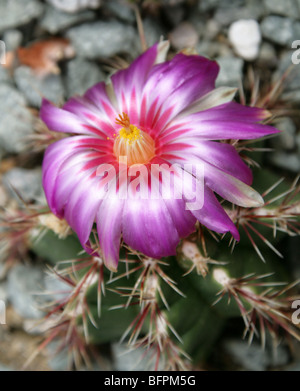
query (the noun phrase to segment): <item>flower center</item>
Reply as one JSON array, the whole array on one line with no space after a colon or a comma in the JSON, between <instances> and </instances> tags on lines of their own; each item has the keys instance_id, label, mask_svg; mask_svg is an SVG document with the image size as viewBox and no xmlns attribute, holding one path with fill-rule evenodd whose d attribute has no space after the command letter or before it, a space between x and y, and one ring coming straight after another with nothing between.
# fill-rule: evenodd
<instances>
[{"instance_id":1,"label":"flower center","mask_svg":"<svg viewBox=\"0 0 300 391\"><path fill-rule=\"evenodd\" d=\"M153 139L149 135L138 128L134 125L130 124L130 120L127 114L123 112L116 118L116 122L118 125L122 125L122 127L119 131L118 137L115 139L114 148L114 153L117 158L126 156L128 166L135 164L146 164L154 157L155 153L155 144Z\"/></svg>"}]
</instances>

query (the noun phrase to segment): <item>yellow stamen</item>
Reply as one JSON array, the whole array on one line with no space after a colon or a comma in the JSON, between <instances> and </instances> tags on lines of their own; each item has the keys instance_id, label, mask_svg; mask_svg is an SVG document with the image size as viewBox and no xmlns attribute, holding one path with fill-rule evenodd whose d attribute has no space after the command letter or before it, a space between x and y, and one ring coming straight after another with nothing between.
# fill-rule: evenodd
<instances>
[{"instance_id":1,"label":"yellow stamen","mask_svg":"<svg viewBox=\"0 0 300 391\"><path fill-rule=\"evenodd\" d=\"M136 126L130 123L129 116L124 112L116 118L116 124L124 126L119 130L118 137L115 139L114 150L116 157L125 156L127 157L127 165L138 164L145 164L149 162L155 154L155 147L154 140L146 133L141 130Z\"/></svg>"},{"instance_id":2,"label":"yellow stamen","mask_svg":"<svg viewBox=\"0 0 300 391\"><path fill-rule=\"evenodd\" d=\"M132 142L141 138L141 131L135 126L131 124L130 125L130 120L128 115L127 114L123 112L121 116L121 113L117 119L116 117L116 123L123 126L119 132L119 136L118 137L122 138L127 141L128 141L130 145Z\"/></svg>"},{"instance_id":3,"label":"yellow stamen","mask_svg":"<svg viewBox=\"0 0 300 391\"><path fill-rule=\"evenodd\" d=\"M131 144L136 140L140 139L141 137L141 132L137 127L133 125L129 125L129 127L127 128L122 128L119 133L119 137L124 139Z\"/></svg>"}]
</instances>

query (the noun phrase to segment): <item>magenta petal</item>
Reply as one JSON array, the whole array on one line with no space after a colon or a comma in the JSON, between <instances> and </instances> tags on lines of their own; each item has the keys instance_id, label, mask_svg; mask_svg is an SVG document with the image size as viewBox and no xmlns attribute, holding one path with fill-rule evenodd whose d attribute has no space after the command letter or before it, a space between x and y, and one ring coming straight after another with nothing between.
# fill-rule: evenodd
<instances>
[{"instance_id":1,"label":"magenta petal","mask_svg":"<svg viewBox=\"0 0 300 391\"><path fill-rule=\"evenodd\" d=\"M59 198L56 205L54 198L55 193L60 191L57 187L57 182L64 171L69 170L68 172L64 174L65 179L63 180L62 187L65 188L69 182L71 187L77 181L79 177L78 175L85 177L88 174L80 171L85 167L86 163L92 161L93 157L90 154L89 150L97 149L99 159L103 155L101 144L106 143L100 139L88 136L74 136L60 140L48 147L45 153L43 163L43 185L48 203L51 209L56 213L62 209L57 207L58 204L63 204ZM66 195L64 193L61 198L65 199ZM77 165L77 172L73 167ZM99 148L97 142L101 143ZM103 145L104 151L107 151ZM106 155L109 160L109 155Z\"/></svg>"},{"instance_id":2,"label":"magenta petal","mask_svg":"<svg viewBox=\"0 0 300 391\"><path fill-rule=\"evenodd\" d=\"M100 113L97 107L87 99L83 97L75 97L68 100L63 107L63 109L77 115L77 116L83 124L84 127L105 140L108 136L112 137L115 132L115 128L113 122L118 113L114 113L114 117L111 118L106 115L106 113Z\"/></svg>"},{"instance_id":3,"label":"magenta petal","mask_svg":"<svg viewBox=\"0 0 300 391\"><path fill-rule=\"evenodd\" d=\"M74 147L76 137L72 138L66 138L56 142L48 147L45 153L43 163L43 185L45 192L46 197L50 207L53 211L56 207L53 205L52 198L55 186L56 181L62 167L66 160L77 153L78 153Z\"/></svg>"},{"instance_id":4,"label":"magenta petal","mask_svg":"<svg viewBox=\"0 0 300 391\"><path fill-rule=\"evenodd\" d=\"M264 202L261 196L252 188L241 181L230 175L222 171L217 168L207 164L204 169L205 173L205 181L208 187L209 187L225 199L237 205L244 207L253 207L262 206Z\"/></svg>"},{"instance_id":5,"label":"magenta petal","mask_svg":"<svg viewBox=\"0 0 300 391\"><path fill-rule=\"evenodd\" d=\"M148 122L146 126L152 127L155 132L160 132L168 121L184 109L195 100L201 97L214 88L215 81L219 70L217 63L200 56L188 56L181 54L177 54L171 61L160 64L154 67L144 88L144 95L147 99L148 108L150 108L153 102L158 101L154 115L152 115L152 123Z\"/></svg>"},{"instance_id":6,"label":"magenta petal","mask_svg":"<svg viewBox=\"0 0 300 391\"><path fill-rule=\"evenodd\" d=\"M229 144L207 141L200 142L195 142L195 149L191 152L194 154L200 159L207 162L216 167L240 180L249 185L251 185L252 181L252 172L249 167L245 164L233 146Z\"/></svg>"},{"instance_id":7,"label":"magenta petal","mask_svg":"<svg viewBox=\"0 0 300 391\"><path fill-rule=\"evenodd\" d=\"M120 71L114 74L111 78L113 84L114 90L119 106L119 111L121 112L125 111L131 117L128 111L132 106L137 106L131 104L130 99L132 95L133 90L135 90L138 101L136 103L140 104L140 99L143 89L148 77L149 73L154 65L156 61L158 53L158 46L159 45L155 44L144 53L135 60L127 69ZM125 104L124 106L123 99L125 99Z\"/></svg>"},{"instance_id":8,"label":"magenta petal","mask_svg":"<svg viewBox=\"0 0 300 391\"><path fill-rule=\"evenodd\" d=\"M89 173L82 170L83 165L85 161L85 153L77 153L68 159L64 161L64 162L57 176L53 189L52 193L47 194L49 198L48 200L49 204L54 212L60 216L64 215L64 208L71 196L73 189L82 183L88 177Z\"/></svg>"},{"instance_id":9,"label":"magenta petal","mask_svg":"<svg viewBox=\"0 0 300 391\"><path fill-rule=\"evenodd\" d=\"M198 119L193 114L180 120L173 121L172 126L176 127L173 135L174 139L178 133L184 134L184 137L188 138L193 137L197 137L200 139L211 140L239 139L243 140L260 138L269 135L279 132L278 130L271 126L254 123L247 121L245 122L241 120L235 121L233 117L231 120L204 120L202 121Z\"/></svg>"},{"instance_id":10,"label":"magenta petal","mask_svg":"<svg viewBox=\"0 0 300 391\"><path fill-rule=\"evenodd\" d=\"M190 211L185 209L185 201L182 199L171 199L169 200L164 200L169 213L173 221L174 226L176 229L180 238L184 238L194 232L195 230L196 219Z\"/></svg>"},{"instance_id":11,"label":"magenta petal","mask_svg":"<svg viewBox=\"0 0 300 391\"><path fill-rule=\"evenodd\" d=\"M128 199L125 204L123 219L123 237L125 242L131 247L141 252L150 257L159 258L176 254L176 247L178 244L180 239L171 216L163 200L156 199Z\"/></svg>"},{"instance_id":12,"label":"magenta petal","mask_svg":"<svg viewBox=\"0 0 300 391\"><path fill-rule=\"evenodd\" d=\"M202 208L198 210L192 211L192 214L199 220L201 224L214 231L220 233L231 232L232 236L237 240L239 240L239 234L237 229L218 201L214 194L210 189L205 186L204 197L204 204Z\"/></svg>"},{"instance_id":13,"label":"magenta petal","mask_svg":"<svg viewBox=\"0 0 300 391\"><path fill-rule=\"evenodd\" d=\"M99 240L100 245L104 259L106 265L110 270L115 272L117 269L119 258L119 251L121 238L122 224L122 217L124 204L124 200L119 199L115 197L109 197L109 194L102 202L101 206L98 211L97 218L97 228Z\"/></svg>"},{"instance_id":14,"label":"magenta petal","mask_svg":"<svg viewBox=\"0 0 300 391\"><path fill-rule=\"evenodd\" d=\"M114 96L109 97L108 92L109 88L110 87L103 82L100 82L94 86L87 90L88 91L84 94L84 98L90 101L97 109L97 111L101 118L106 121L111 123L114 127L115 123L115 119L119 113L119 109L116 104Z\"/></svg>"},{"instance_id":15,"label":"magenta petal","mask_svg":"<svg viewBox=\"0 0 300 391\"><path fill-rule=\"evenodd\" d=\"M220 120L225 121L232 120L255 123L259 122L269 117L270 113L264 109L253 107L245 106L236 102L232 101L221 105L191 114L194 120L204 121L207 120L211 121Z\"/></svg>"},{"instance_id":16,"label":"magenta petal","mask_svg":"<svg viewBox=\"0 0 300 391\"><path fill-rule=\"evenodd\" d=\"M77 234L82 245L86 244L88 240L94 223L96 219L97 212L102 201L99 195L99 191L97 188L95 181L89 180L86 177L84 180L80 181L75 189L71 192L68 200L65 206L64 212L64 216L72 228Z\"/></svg>"},{"instance_id":17,"label":"magenta petal","mask_svg":"<svg viewBox=\"0 0 300 391\"><path fill-rule=\"evenodd\" d=\"M45 99L43 99L40 114L41 119L43 120L50 130L53 130L58 132L84 134L91 134L91 132L83 126L78 116L55 106Z\"/></svg>"}]
</instances>

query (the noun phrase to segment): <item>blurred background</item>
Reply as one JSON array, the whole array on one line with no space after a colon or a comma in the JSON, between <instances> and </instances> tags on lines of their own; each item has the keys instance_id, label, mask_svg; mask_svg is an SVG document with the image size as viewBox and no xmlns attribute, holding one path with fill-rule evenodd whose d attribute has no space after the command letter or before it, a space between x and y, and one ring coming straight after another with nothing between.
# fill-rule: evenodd
<instances>
[{"instance_id":1,"label":"blurred background","mask_svg":"<svg viewBox=\"0 0 300 391\"><path fill-rule=\"evenodd\" d=\"M127 66L142 50L163 38L171 41L171 55L181 50L215 59L221 67L216 86L231 86L239 89L238 98L242 102L268 107L279 115L274 124L283 132L275 138L269 139L263 146L274 150L260 154L259 163L291 181L300 173L300 135L299 131L300 83L300 43L292 43L300 38L300 0L155 0L133 1L111 0L0 0L0 207L3 213L13 213L21 204L40 205L45 202L41 182L41 165L44 147L56 136L49 133L37 118L42 96L60 105L72 95L85 93L86 89L103 80L115 70ZM31 326L45 315L39 308L37 292L50 291L54 288L46 277L46 258L26 248L26 242L18 242L17 237L7 256L8 238L0 224L0 261L0 298L6 305L6 324L0 325L0 370L20 370L27 359L35 352L41 340L43 330ZM250 347L242 338L242 320L228 322L200 368L214 370L300 370L300 356L299 345L284 343L279 346L276 355L269 345L264 351L255 340ZM94 370L131 370L138 360L139 352L123 355L126 346L115 342L101 346L101 359L94 362ZM287 237L280 245L285 255L284 266L292 279L300 278L300 238ZM42 351L27 367L31 370L64 370L69 367L66 354L52 355L55 345Z\"/></svg>"}]
</instances>

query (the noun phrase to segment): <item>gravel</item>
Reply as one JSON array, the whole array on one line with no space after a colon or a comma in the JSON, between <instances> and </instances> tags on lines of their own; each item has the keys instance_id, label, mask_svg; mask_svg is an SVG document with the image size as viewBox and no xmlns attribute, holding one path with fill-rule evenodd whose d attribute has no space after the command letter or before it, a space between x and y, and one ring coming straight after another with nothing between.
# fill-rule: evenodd
<instances>
[{"instance_id":1,"label":"gravel","mask_svg":"<svg viewBox=\"0 0 300 391\"><path fill-rule=\"evenodd\" d=\"M33 119L31 114L26 107L27 103L24 95L11 85L4 83L0 85L0 99L1 103L0 108L0 145L4 151L14 153L18 153L24 150L24 141L26 137L32 133L33 125Z\"/></svg>"},{"instance_id":2,"label":"gravel","mask_svg":"<svg viewBox=\"0 0 300 391\"><path fill-rule=\"evenodd\" d=\"M296 147L296 126L292 119L287 117L288 118L283 118L277 123L276 124L277 129L281 130L281 134L280 132L276 137L270 139L271 146L277 149L292 150Z\"/></svg>"},{"instance_id":3,"label":"gravel","mask_svg":"<svg viewBox=\"0 0 300 391\"><path fill-rule=\"evenodd\" d=\"M267 11L268 11L272 14L277 14L283 16L287 16L293 19L294 18L300 17L300 9L297 4L297 0L264 0L263 2Z\"/></svg>"},{"instance_id":4,"label":"gravel","mask_svg":"<svg viewBox=\"0 0 300 391\"><path fill-rule=\"evenodd\" d=\"M299 174L300 170L300 154L297 152L292 153L288 152L280 151L276 151L269 155L269 160L274 166L284 170L286 170L296 174Z\"/></svg>"},{"instance_id":5,"label":"gravel","mask_svg":"<svg viewBox=\"0 0 300 391\"><path fill-rule=\"evenodd\" d=\"M260 344L253 342L249 347L248 342L236 339L227 339L223 345L225 350L232 358L235 363L244 370L253 371L264 371L268 369L268 367L274 367L284 365L289 361L289 356L286 349L280 346L277 349L277 354L275 355L269 349L263 350Z\"/></svg>"},{"instance_id":6,"label":"gravel","mask_svg":"<svg viewBox=\"0 0 300 391\"><path fill-rule=\"evenodd\" d=\"M14 309L18 314L27 319L38 319L44 317L44 312L38 308L41 302L39 299L39 293L42 293L44 288L43 284L44 272L42 267L31 265L17 265L12 269L11 269L8 275L8 284L7 288L8 298Z\"/></svg>"},{"instance_id":7,"label":"gravel","mask_svg":"<svg viewBox=\"0 0 300 391\"><path fill-rule=\"evenodd\" d=\"M103 3L103 8L111 15L127 23L134 23L135 21L135 16L134 12L132 8L128 7L128 5L121 0L122 1L116 0L108 0L110 1L105 1L104 5Z\"/></svg>"},{"instance_id":8,"label":"gravel","mask_svg":"<svg viewBox=\"0 0 300 391\"><path fill-rule=\"evenodd\" d=\"M44 8L40 2L36 0L0 0L0 33L7 29L22 26L39 17L42 15Z\"/></svg>"},{"instance_id":9,"label":"gravel","mask_svg":"<svg viewBox=\"0 0 300 391\"><path fill-rule=\"evenodd\" d=\"M82 58L77 57L77 58L68 62L67 67L66 86L67 92L67 96L70 97L73 95L77 94L81 95L85 93L88 88L101 81L105 80L105 76L97 64L86 60Z\"/></svg>"},{"instance_id":10,"label":"gravel","mask_svg":"<svg viewBox=\"0 0 300 391\"><path fill-rule=\"evenodd\" d=\"M145 38L148 46L151 46L157 42L162 38L160 37L166 37L166 32L162 25L152 18L145 18L143 22L144 30L145 34Z\"/></svg>"},{"instance_id":11,"label":"gravel","mask_svg":"<svg viewBox=\"0 0 300 391\"><path fill-rule=\"evenodd\" d=\"M15 189L21 196L27 202L42 198L43 195L41 168L31 169L26 169L17 167L10 170L5 174L3 178L3 182L8 191L10 192L12 197L18 198L14 190Z\"/></svg>"},{"instance_id":12,"label":"gravel","mask_svg":"<svg viewBox=\"0 0 300 391\"><path fill-rule=\"evenodd\" d=\"M52 34L56 34L61 31L79 22L86 22L95 18L95 13L92 11L84 11L79 14L72 14L65 12L63 12L51 6L47 6L46 11L40 23L41 28L48 32Z\"/></svg>"},{"instance_id":13,"label":"gravel","mask_svg":"<svg viewBox=\"0 0 300 391\"><path fill-rule=\"evenodd\" d=\"M264 18L261 24L261 29L263 37L279 45L284 46L290 47L292 42L294 38L294 30L293 21L289 18L278 16L268 16Z\"/></svg>"},{"instance_id":14,"label":"gravel","mask_svg":"<svg viewBox=\"0 0 300 391\"><path fill-rule=\"evenodd\" d=\"M223 26L228 26L235 21L242 19L252 19L259 20L264 14L264 8L262 4L261 0L251 0L247 2L247 6L238 7L233 5L227 6L222 3L222 6L217 9L213 19Z\"/></svg>"},{"instance_id":15,"label":"gravel","mask_svg":"<svg viewBox=\"0 0 300 391\"><path fill-rule=\"evenodd\" d=\"M273 74L273 79L276 80L281 76L289 69L290 69L290 73L287 78L284 85L284 90L287 91L299 91L300 87L300 68L299 64L294 66L291 70L290 68L292 64L292 56L294 53L294 51L288 51L284 53L284 54L281 58L279 64L277 72Z\"/></svg>"},{"instance_id":16,"label":"gravel","mask_svg":"<svg viewBox=\"0 0 300 391\"><path fill-rule=\"evenodd\" d=\"M6 302L7 298L7 283L2 281L0 283L0 303L1 301Z\"/></svg>"},{"instance_id":17,"label":"gravel","mask_svg":"<svg viewBox=\"0 0 300 391\"><path fill-rule=\"evenodd\" d=\"M8 70L5 68L1 66L0 67L0 83L5 82L11 82L12 80L12 78Z\"/></svg>"},{"instance_id":18,"label":"gravel","mask_svg":"<svg viewBox=\"0 0 300 391\"><path fill-rule=\"evenodd\" d=\"M217 87L221 86L238 87L239 83L242 79L242 73L244 61L241 58L231 57L218 57L216 60L220 67L220 71L216 83Z\"/></svg>"},{"instance_id":19,"label":"gravel","mask_svg":"<svg viewBox=\"0 0 300 391\"><path fill-rule=\"evenodd\" d=\"M223 7L233 7L233 8L241 6L245 4L247 2L244 0L201 0L198 6L200 11L205 11L203 12L214 10L212 9Z\"/></svg>"},{"instance_id":20,"label":"gravel","mask_svg":"<svg viewBox=\"0 0 300 391\"><path fill-rule=\"evenodd\" d=\"M23 36L22 32L16 29L9 29L11 30L6 30L3 35L3 41L5 42L6 50L7 51L12 51L17 49L22 44Z\"/></svg>"},{"instance_id":21,"label":"gravel","mask_svg":"<svg viewBox=\"0 0 300 391\"><path fill-rule=\"evenodd\" d=\"M147 361L154 356L150 353L144 357L145 353L145 350L140 348L131 351L127 344L114 343L112 346L112 351L114 358L114 371L143 371L147 370Z\"/></svg>"},{"instance_id":22,"label":"gravel","mask_svg":"<svg viewBox=\"0 0 300 391\"><path fill-rule=\"evenodd\" d=\"M296 40L299 40L300 36L300 22L298 21L297 21L296 22L295 21L293 26L294 32L294 38L296 38ZM299 49L299 44L297 46Z\"/></svg>"},{"instance_id":23,"label":"gravel","mask_svg":"<svg viewBox=\"0 0 300 391\"><path fill-rule=\"evenodd\" d=\"M44 97L56 103L60 103L64 101L64 97L65 93L61 75L50 75L45 78L38 77L29 67L25 66L19 66L16 70L14 75L16 84L20 91L22 91L26 97L29 103L33 106L40 107L43 97Z\"/></svg>"},{"instance_id":24,"label":"gravel","mask_svg":"<svg viewBox=\"0 0 300 391\"><path fill-rule=\"evenodd\" d=\"M111 21L101 21L93 23L85 24L72 28L68 31L67 35L73 45L78 56L84 57L90 59L96 59L100 57L109 57L120 53L129 52L131 53L136 44L137 31L131 26L127 26L115 20Z\"/></svg>"},{"instance_id":25,"label":"gravel","mask_svg":"<svg viewBox=\"0 0 300 391\"><path fill-rule=\"evenodd\" d=\"M49 3L61 10L65 11L66 12L71 12L71 13L80 11L81 10L87 8L98 8L101 4L102 0L47 0L48 2Z\"/></svg>"}]
</instances>

